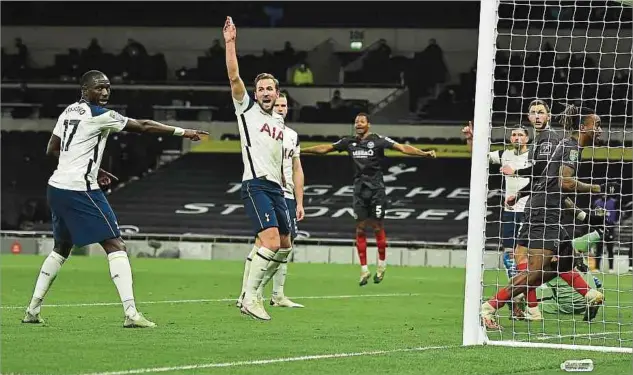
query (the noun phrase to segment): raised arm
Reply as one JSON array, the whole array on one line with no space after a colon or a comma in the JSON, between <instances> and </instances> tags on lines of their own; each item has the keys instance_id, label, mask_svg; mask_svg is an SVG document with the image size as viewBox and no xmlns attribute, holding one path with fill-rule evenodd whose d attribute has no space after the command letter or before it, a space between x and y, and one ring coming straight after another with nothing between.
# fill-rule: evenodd
<instances>
[{"instance_id":1,"label":"raised arm","mask_svg":"<svg viewBox=\"0 0 633 375\"><path fill-rule=\"evenodd\" d=\"M392 147L393 149L398 151L404 154L415 156L427 157L436 158L436 153L434 150L428 151L424 151L410 145L397 143L394 143Z\"/></svg>"},{"instance_id":2,"label":"raised arm","mask_svg":"<svg viewBox=\"0 0 633 375\"><path fill-rule=\"evenodd\" d=\"M304 148L300 151L303 153L312 154L326 154L335 151L334 145L330 144L321 144L323 145L318 145L310 147Z\"/></svg>"},{"instance_id":3,"label":"raised arm","mask_svg":"<svg viewBox=\"0 0 633 375\"><path fill-rule=\"evenodd\" d=\"M232 98L241 103L243 100L246 93L246 88L239 74L239 69L236 50L236 28L231 17L227 17L223 30L223 33L225 41L226 65L231 88Z\"/></svg>"}]
</instances>

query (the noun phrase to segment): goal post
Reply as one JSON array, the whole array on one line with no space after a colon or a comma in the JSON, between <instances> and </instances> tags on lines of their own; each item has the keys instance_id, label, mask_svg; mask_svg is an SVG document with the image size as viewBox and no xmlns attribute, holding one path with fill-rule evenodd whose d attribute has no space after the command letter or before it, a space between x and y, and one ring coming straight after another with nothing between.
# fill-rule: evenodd
<instances>
[{"instance_id":1,"label":"goal post","mask_svg":"<svg viewBox=\"0 0 633 375\"><path fill-rule=\"evenodd\" d=\"M485 241L485 225L488 179L488 156L490 140L492 110L495 45L496 35L498 0L481 0L479 29L474 122L471 176L470 187L469 213L467 247L465 295L464 302L463 345L478 345L484 342L485 334L480 325L479 310L481 305L483 268Z\"/></svg>"},{"instance_id":2,"label":"goal post","mask_svg":"<svg viewBox=\"0 0 633 375\"><path fill-rule=\"evenodd\" d=\"M631 246L633 221L630 217L633 181L631 176L633 131L632 114L633 18L632 1L581 1L481 0L478 46L468 228L463 328L463 345L485 345L633 353L633 288L630 275L626 269L627 247ZM508 278L501 260L503 252L501 226L504 198L495 193L504 187L498 167L490 168L488 156L489 151L509 148L508 134L520 123L527 125L528 103L539 98L549 105L552 128L562 136L570 136L555 120L568 103L584 107L600 116L604 144L582 151L577 174L581 181L597 184L617 180L622 186L615 210L620 221L609 225L613 230L612 238L604 237L604 241L614 243L616 273L597 271L582 274L601 283L594 287L604 292L605 302L592 322L583 321L583 313L569 313L560 308L555 312L543 310L543 319L539 321L518 321L509 319L510 312L506 307L497 311L503 331L488 331L482 326L480 312L482 303L507 284ZM598 196L577 194L576 204L588 213ZM562 298L555 292L548 299L557 304ZM574 237L587 228L573 225ZM536 134L530 129L530 143ZM596 250L589 249L584 256Z\"/></svg>"}]
</instances>

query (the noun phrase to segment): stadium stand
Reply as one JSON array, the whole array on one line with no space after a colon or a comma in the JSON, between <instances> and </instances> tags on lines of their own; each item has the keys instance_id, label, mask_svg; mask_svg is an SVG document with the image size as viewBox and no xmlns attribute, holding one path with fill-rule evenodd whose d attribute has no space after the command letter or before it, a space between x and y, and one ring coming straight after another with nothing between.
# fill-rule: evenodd
<instances>
[{"instance_id":1,"label":"stadium stand","mask_svg":"<svg viewBox=\"0 0 633 375\"><path fill-rule=\"evenodd\" d=\"M445 35L477 27L476 20L462 15L477 12L478 4L474 3L468 12L449 12L450 4L433 3L421 14L399 15L397 24L380 14L388 9L368 2L360 9L324 13L320 6L284 4L279 15L279 9L266 9L267 5L254 3L237 11L228 3L194 3L186 11L187 17L175 17L182 9L161 3L143 20L131 19L130 12L101 8L99 20L107 20L108 26L129 25L152 27L168 25L176 28L182 18L187 18L187 26L208 28L212 24L222 25L224 14L236 14L236 23L251 27L262 27L261 32L281 30L283 39L243 51L240 57L240 69L244 77L253 77L261 70L273 72L282 81L282 89L289 95L291 109L288 117L292 123L327 124L349 124L357 112L370 112L376 124L419 124L429 131L392 138L403 143L447 145L463 145L456 127L454 135L434 134L431 125L460 125L472 118L475 86L475 50L466 51ZM84 36L85 45L57 40L54 56L47 60L45 42L26 38L10 29L29 31L24 26L68 25L97 27L100 21L85 22L85 15L94 13L94 8L79 4L68 10L46 4L12 3L9 7L3 3L2 91L2 118L50 124L64 106L78 99L77 77L87 69L102 69L110 75L114 86L110 107L128 116L168 121L235 122L234 110L227 89L222 42L211 36L203 48L190 51L192 65L174 64L174 56L183 51L154 45L131 34L112 41L100 39L95 35ZM631 82L630 71L619 70L613 78L615 85L599 85L601 77L596 76L598 63L585 56L573 55L552 62L551 72L537 74L537 62L551 60L550 46L545 45L542 51L534 51L525 56L510 55L500 46L497 62L495 93L523 92L507 104L510 111L520 112L520 97L559 95L558 91L567 80L593 84L581 94L591 96L598 89L598 98L625 97ZM43 157L51 127L31 131L2 131L3 214L2 228L26 228L48 220L44 198L46 180L54 166ZM122 185L157 168L168 150L180 152L182 145L175 140L120 134L110 138L102 166L120 177ZM404 47L396 42L408 39L401 36L386 40L381 37L369 37L372 27L413 28L421 31L411 36L415 41ZM322 38L307 42L292 38L299 25L325 31ZM613 105L605 111L613 115L632 114L625 101L599 100L598 107ZM343 134L338 131L331 134L300 134L300 141L332 142ZM313 81L296 82L294 73L302 63L313 73ZM344 32L344 39L328 38L328 29L342 26L367 30ZM113 202L133 187L145 183L142 179L112 194ZM609 138L610 145L631 147L631 139ZM217 140L238 140L237 131L218 133ZM361 49L341 48L341 41L361 42ZM525 88L502 82L519 81L522 76ZM502 122L520 121L518 117L496 118ZM494 101L495 109L505 108L506 102ZM186 155L193 163L205 157ZM163 172L151 175L152 180L161 177ZM498 137L492 143L503 143ZM581 75L583 65L587 74Z\"/></svg>"}]
</instances>

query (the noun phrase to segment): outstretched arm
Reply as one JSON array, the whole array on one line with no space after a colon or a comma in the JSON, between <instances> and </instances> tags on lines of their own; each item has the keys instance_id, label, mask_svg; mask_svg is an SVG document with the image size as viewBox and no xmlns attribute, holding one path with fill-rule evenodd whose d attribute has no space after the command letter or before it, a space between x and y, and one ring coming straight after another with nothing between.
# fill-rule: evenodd
<instances>
[{"instance_id":1,"label":"outstretched arm","mask_svg":"<svg viewBox=\"0 0 633 375\"><path fill-rule=\"evenodd\" d=\"M166 125L152 120L138 120L129 118L123 130L126 131L140 133L144 133L179 136L196 141L200 140L200 135L208 135L209 133L201 130L187 129Z\"/></svg>"},{"instance_id":2,"label":"outstretched arm","mask_svg":"<svg viewBox=\"0 0 633 375\"><path fill-rule=\"evenodd\" d=\"M227 17L223 30L223 33L225 41L226 65L233 99L241 103L243 100L246 93L246 88L239 74L239 69L236 50L236 28L231 17Z\"/></svg>"},{"instance_id":3,"label":"outstretched arm","mask_svg":"<svg viewBox=\"0 0 633 375\"><path fill-rule=\"evenodd\" d=\"M434 150L428 151L424 151L410 145L397 143L394 143L392 147L396 150L404 154L415 156L427 157L436 158L436 153Z\"/></svg>"},{"instance_id":4,"label":"outstretched arm","mask_svg":"<svg viewBox=\"0 0 633 375\"><path fill-rule=\"evenodd\" d=\"M300 151L303 153L312 154L326 154L335 151L334 145L330 144L321 144L323 145L318 145L306 148L304 148Z\"/></svg>"}]
</instances>

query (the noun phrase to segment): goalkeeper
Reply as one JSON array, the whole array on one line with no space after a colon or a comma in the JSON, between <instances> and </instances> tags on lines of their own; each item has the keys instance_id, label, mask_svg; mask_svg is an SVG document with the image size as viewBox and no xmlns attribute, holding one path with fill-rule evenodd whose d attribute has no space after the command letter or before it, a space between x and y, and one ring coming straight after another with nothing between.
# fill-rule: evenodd
<instances>
[{"instance_id":1,"label":"goalkeeper","mask_svg":"<svg viewBox=\"0 0 633 375\"><path fill-rule=\"evenodd\" d=\"M596 316L601 305L588 305L584 297L578 293L566 282L559 277L556 278L542 285L536 289L537 297L541 312L548 314L584 314L583 321L592 321ZM603 293L602 284L599 279L592 275L587 265L583 262L583 258L579 253L574 258L574 265L575 269L582 273L583 278L592 289L596 289ZM595 231L572 242L575 250L584 252L594 244L601 240L601 236L599 232Z\"/></svg>"}]
</instances>

